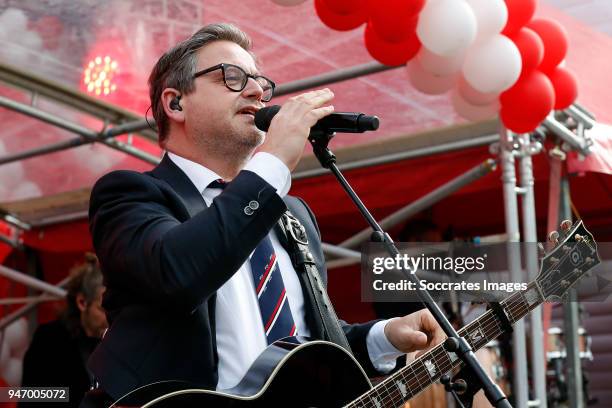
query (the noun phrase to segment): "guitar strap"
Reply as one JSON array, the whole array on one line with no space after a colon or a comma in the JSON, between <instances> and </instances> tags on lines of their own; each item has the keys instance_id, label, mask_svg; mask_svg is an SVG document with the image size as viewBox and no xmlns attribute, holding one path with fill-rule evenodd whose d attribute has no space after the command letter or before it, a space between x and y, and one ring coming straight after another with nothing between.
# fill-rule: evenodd
<instances>
[{"instance_id":1,"label":"guitar strap","mask_svg":"<svg viewBox=\"0 0 612 408\"><path fill-rule=\"evenodd\" d=\"M306 288L305 295L316 310L315 316L317 327L322 329L323 333L319 333L320 337L336 344L351 352L351 348L343 331L333 307L328 297L313 256L308 248L308 240L305 229L298 219L292 215L289 210L280 217L279 223L282 234L280 238L284 238L294 269L298 272L302 285Z\"/></svg>"}]
</instances>

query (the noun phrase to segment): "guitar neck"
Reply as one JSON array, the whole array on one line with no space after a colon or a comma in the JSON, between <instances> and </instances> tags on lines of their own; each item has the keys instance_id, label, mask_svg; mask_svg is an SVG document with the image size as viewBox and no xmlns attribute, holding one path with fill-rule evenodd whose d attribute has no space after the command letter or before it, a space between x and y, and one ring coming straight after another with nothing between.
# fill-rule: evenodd
<instances>
[{"instance_id":1,"label":"guitar neck","mask_svg":"<svg viewBox=\"0 0 612 408\"><path fill-rule=\"evenodd\" d=\"M397 407L440 379L444 375L461 366L462 362L456 354L445 350L442 343L387 378L375 387L346 406L349 407L372 407L376 408L389 407ZM489 310L478 318L460 330L458 334L467 340L473 350L478 350L504 333L503 324L493 311ZM532 281L524 291L518 292L510 296L500 303L502 309L509 321L513 324L525 316L544 301L543 297L536 283Z\"/></svg>"}]
</instances>

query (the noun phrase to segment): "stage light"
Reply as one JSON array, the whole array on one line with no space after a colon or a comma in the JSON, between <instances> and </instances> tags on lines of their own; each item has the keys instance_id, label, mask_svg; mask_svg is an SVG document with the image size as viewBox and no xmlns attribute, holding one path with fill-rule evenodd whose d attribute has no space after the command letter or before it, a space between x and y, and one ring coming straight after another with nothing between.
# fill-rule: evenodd
<instances>
[{"instance_id":1,"label":"stage light","mask_svg":"<svg viewBox=\"0 0 612 408\"><path fill-rule=\"evenodd\" d=\"M109 56L105 55L106 56L97 56L86 64L83 74L83 82L85 85L87 92L99 96L107 96L116 91L117 87L113 80L118 72L119 64Z\"/></svg>"}]
</instances>

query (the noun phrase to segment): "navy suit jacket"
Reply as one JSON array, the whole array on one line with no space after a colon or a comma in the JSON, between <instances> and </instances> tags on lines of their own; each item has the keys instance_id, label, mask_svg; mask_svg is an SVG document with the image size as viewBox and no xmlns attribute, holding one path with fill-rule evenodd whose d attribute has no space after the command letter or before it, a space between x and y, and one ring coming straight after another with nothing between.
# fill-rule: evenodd
<instances>
[{"instance_id":1,"label":"navy suit jacket","mask_svg":"<svg viewBox=\"0 0 612 408\"><path fill-rule=\"evenodd\" d=\"M92 238L104 275L107 288L103 303L111 327L90 358L88 366L100 383L102 389L115 399L136 388L156 381L169 380L187 381L203 388L215 389L217 382L217 356L215 329L215 308L216 292L239 268L258 244L269 232L288 208L305 225L311 249L322 277L326 282L326 272L318 228L312 214L303 201L293 197L280 198L273 187L253 172L242 170L208 208L200 194L188 178L166 155L160 164L150 172L116 171L101 177L92 190L89 215ZM373 322L351 325L341 322L354 354L368 374L376 374L367 354L366 336ZM306 320L309 325L313 324L316 311L311 304L305 304ZM258 209L252 212L243 210L253 199L259 203ZM318 333L320 328L310 326L312 333Z\"/></svg>"}]
</instances>

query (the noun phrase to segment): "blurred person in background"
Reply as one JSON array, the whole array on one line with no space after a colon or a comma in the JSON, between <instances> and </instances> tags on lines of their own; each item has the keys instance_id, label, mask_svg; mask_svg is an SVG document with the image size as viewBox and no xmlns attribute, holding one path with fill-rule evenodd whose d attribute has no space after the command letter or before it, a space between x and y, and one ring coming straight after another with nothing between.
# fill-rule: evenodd
<instances>
[{"instance_id":1,"label":"blurred person in background","mask_svg":"<svg viewBox=\"0 0 612 408\"><path fill-rule=\"evenodd\" d=\"M69 387L69 402L45 403L45 407L77 407L85 392L92 387L93 377L86 367L86 361L99 342L108 326L104 309L101 305L104 290L102 274L95 254L86 253L84 263L73 268L70 273L71 279L68 285L66 299L67 307L59 319L40 325L35 331L30 345L25 355L23 368L22 387ZM42 404L21 402L18 408L39 407Z\"/></svg>"}]
</instances>

